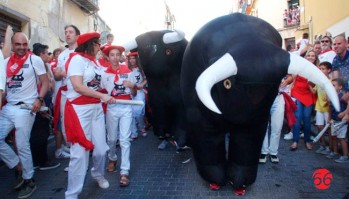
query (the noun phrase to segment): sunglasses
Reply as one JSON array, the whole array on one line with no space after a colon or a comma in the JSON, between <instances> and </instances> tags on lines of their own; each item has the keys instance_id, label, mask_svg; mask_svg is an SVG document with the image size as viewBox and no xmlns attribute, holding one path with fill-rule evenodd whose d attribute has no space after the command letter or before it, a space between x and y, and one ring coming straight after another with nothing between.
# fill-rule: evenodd
<instances>
[{"instance_id":1,"label":"sunglasses","mask_svg":"<svg viewBox=\"0 0 349 199\"><path fill-rule=\"evenodd\" d=\"M98 45L100 48L101 44L98 42L97 41L93 42L93 43Z\"/></svg>"},{"instance_id":2,"label":"sunglasses","mask_svg":"<svg viewBox=\"0 0 349 199\"><path fill-rule=\"evenodd\" d=\"M322 40L321 43L329 43L329 40Z\"/></svg>"}]
</instances>

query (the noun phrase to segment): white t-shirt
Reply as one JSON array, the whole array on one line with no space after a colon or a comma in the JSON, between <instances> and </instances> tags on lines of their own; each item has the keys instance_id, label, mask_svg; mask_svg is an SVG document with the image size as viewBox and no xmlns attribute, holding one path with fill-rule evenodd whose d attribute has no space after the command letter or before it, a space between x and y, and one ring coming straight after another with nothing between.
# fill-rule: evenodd
<instances>
[{"instance_id":1,"label":"white t-shirt","mask_svg":"<svg viewBox=\"0 0 349 199\"><path fill-rule=\"evenodd\" d=\"M136 84L139 85L144 81L144 78L141 71L139 67L134 68L132 70L132 74L134 77L136 81Z\"/></svg>"},{"instance_id":2,"label":"white t-shirt","mask_svg":"<svg viewBox=\"0 0 349 199\"><path fill-rule=\"evenodd\" d=\"M4 64L4 59L1 49L0 51L0 90L5 91L6 77L6 68Z\"/></svg>"},{"instance_id":3,"label":"white t-shirt","mask_svg":"<svg viewBox=\"0 0 349 199\"><path fill-rule=\"evenodd\" d=\"M71 82L70 77L73 76L82 76L83 78L83 85L84 85L91 89L96 91L100 89L100 85L102 68L98 66L93 62L86 58L80 55L75 55L71 60L69 65L67 77L67 88L66 97L71 101L75 99L81 95L75 91Z\"/></svg>"},{"instance_id":4,"label":"white t-shirt","mask_svg":"<svg viewBox=\"0 0 349 199\"><path fill-rule=\"evenodd\" d=\"M65 64L69 57L70 53L74 52L76 50L74 49L71 50L67 48L62 52L60 53L57 59L57 67L63 68L62 69L64 72L65 70ZM67 81L66 78L63 78L61 81L61 86L65 86Z\"/></svg>"},{"instance_id":5,"label":"white t-shirt","mask_svg":"<svg viewBox=\"0 0 349 199\"><path fill-rule=\"evenodd\" d=\"M116 82L114 82L115 76L115 74L107 73L104 71L102 72L101 83L101 87L106 89L108 93L108 95L115 97L122 95L128 95L131 93L130 89L124 86L123 83L124 80L128 80L135 84L136 80L132 73L133 72L118 74L118 81ZM127 67L126 65L122 65L120 67Z\"/></svg>"},{"instance_id":6,"label":"white t-shirt","mask_svg":"<svg viewBox=\"0 0 349 199\"><path fill-rule=\"evenodd\" d=\"M325 61L326 61L332 64L333 60L336 55L336 53L332 50L321 54L319 54L318 59L319 57L319 62L321 63Z\"/></svg>"},{"instance_id":7,"label":"white t-shirt","mask_svg":"<svg viewBox=\"0 0 349 199\"><path fill-rule=\"evenodd\" d=\"M23 102L26 104L31 104L35 101L38 96L38 86L37 88L38 81L37 77L46 73L46 69L44 63L41 58L35 55L30 55L27 59L23 65L22 69L14 76L6 79L6 90L7 94L6 99L8 103L12 104L16 104L19 102ZM4 65L6 66L10 58L6 58Z\"/></svg>"}]
</instances>

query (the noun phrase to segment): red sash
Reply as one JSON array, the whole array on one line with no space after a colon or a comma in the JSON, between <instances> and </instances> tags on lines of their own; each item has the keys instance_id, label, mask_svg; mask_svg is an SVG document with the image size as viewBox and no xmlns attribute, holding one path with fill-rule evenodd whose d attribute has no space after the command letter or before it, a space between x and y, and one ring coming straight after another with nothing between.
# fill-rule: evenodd
<instances>
[{"instance_id":1,"label":"red sash","mask_svg":"<svg viewBox=\"0 0 349 199\"><path fill-rule=\"evenodd\" d=\"M297 106L290 96L286 93L285 92L281 92L282 96L283 95L285 103L285 110L284 114L286 117L288 124L289 127L292 127L297 121L296 117L295 116L294 112L297 108Z\"/></svg>"},{"instance_id":2,"label":"red sash","mask_svg":"<svg viewBox=\"0 0 349 199\"><path fill-rule=\"evenodd\" d=\"M71 142L72 144L77 143L84 147L87 150L93 150L94 146L92 142L85 137L84 131L81 126L79 119L72 105L73 104L77 105L92 104L97 104L101 102L100 99L86 96L81 96L70 102L68 99L66 102L65 108L64 119L65 129L67 137L67 141Z\"/></svg>"},{"instance_id":3,"label":"red sash","mask_svg":"<svg viewBox=\"0 0 349 199\"><path fill-rule=\"evenodd\" d=\"M14 52L10 57L6 67L6 73L8 78L9 78L17 74L23 66L23 65L27 59L30 54L30 53L27 52L24 56L20 57L16 56Z\"/></svg>"},{"instance_id":4,"label":"red sash","mask_svg":"<svg viewBox=\"0 0 349 199\"><path fill-rule=\"evenodd\" d=\"M54 111L53 128L54 133L57 133L58 124L60 112L61 102L62 91L67 91L67 86L61 86L58 91L55 99Z\"/></svg>"}]
</instances>

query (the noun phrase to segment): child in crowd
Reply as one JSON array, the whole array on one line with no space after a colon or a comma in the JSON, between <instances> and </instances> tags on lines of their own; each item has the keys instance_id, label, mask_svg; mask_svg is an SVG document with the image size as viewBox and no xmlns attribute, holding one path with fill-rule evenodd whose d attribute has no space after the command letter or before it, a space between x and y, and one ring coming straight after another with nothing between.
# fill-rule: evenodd
<instances>
[{"instance_id":1,"label":"child in crowd","mask_svg":"<svg viewBox=\"0 0 349 199\"><path fill-rule=\"evenodd\" d=\"M337 159L335 159L335 162L341 163L345 163L349 162L348 153L348 147L346 139L347 126L349 126L345 123L344 125L340 125L342 119L338 117L339 114L346 110L347 104L345 101L341 100L344 94L342 90L345 84L343 80L341 79L334 79L333 78L332 83L335 89L338 94L338 98L340 99L340 111L338 112L336 111L331 103L330 109L331 113L332 124L331 131L332 136L333 152L330 154L333 154L333 158L337 157L338 155L338 141L340 142L342 149L342 153L344 154Z\"/></svg>"},{"instance_id":2,"label":"child in crowd","mask_svg":"<svg viewBox=\"0 0 349 199\"><path fill-rule=\"evenodd\" d=\"M316 125L319 133L322 130L329 120L329 113L330 105L327 99L327 96L325 91L321 88L317 86L315 86L312 91L317 94L317 99L315 107L316 113ZM330 149L331 143L327 144L325 139L325 135L323 135L320 139L321 144L320 148L316 151L316 153L320 153L326 155L330 155ZM329 74L331 73L332 67L331 63L327 62L323 62L319 64L319 69L323 72L326 77L330 79ZM331 139L331 135L329 135L330 141Z\"/></svg>"}]
</instances>

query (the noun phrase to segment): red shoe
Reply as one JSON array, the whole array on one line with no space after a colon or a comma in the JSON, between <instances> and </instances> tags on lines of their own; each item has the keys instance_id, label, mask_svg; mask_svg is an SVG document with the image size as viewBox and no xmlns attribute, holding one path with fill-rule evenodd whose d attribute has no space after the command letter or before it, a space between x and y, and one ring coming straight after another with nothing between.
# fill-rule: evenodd
<instances>
[{"instance_id":1,"label":"red shoe","mask_svg":"<svg viewBox=\"0 0 349 199\"><path fill-rule=\"evenodd\" d=\"M209 185L211 190L219 190L220 188L220 186L214 183L212 183Z\"/></svg>"},{"instance_id":2,"label":"red shoe","mask_svg":"<svg viewBox=\"0 0 349 199\"><path fill-rule=\"evenodd\" d=\"M244 187L239 188L233 189L234 194L240 196L241 195L245 195L246 191L246 188Z\"/></svg>"}]
</instances>

